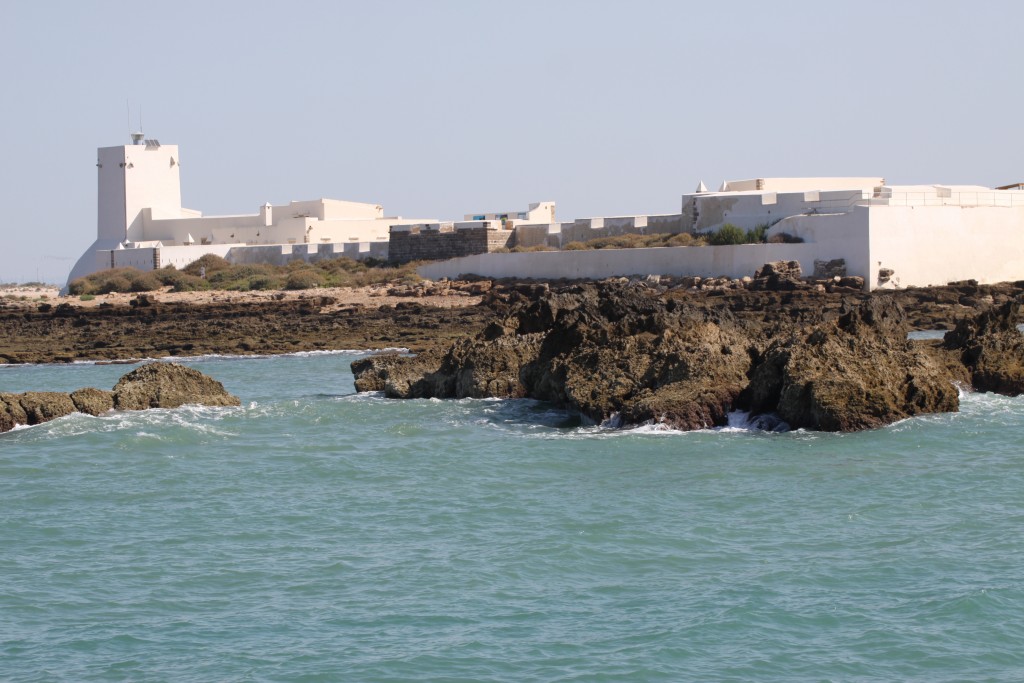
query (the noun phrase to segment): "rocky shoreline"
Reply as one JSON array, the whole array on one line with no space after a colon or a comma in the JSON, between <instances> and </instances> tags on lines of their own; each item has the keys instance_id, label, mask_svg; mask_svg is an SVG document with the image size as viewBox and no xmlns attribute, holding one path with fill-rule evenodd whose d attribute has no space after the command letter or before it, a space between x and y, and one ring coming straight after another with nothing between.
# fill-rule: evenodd
<instances>
[{"instance_id":1,"label":"rocky shoreline","mask_svg":"<svg viewBox=\"0 0 1024 683\"><path fill-rule=\"evenodd\" d=\"M1017 329L1024 283L981 289L971 282L948 288L892 293L824 292L784 275L777 265L763 270L747 288L695 295L693 287L672 289L659 281L616 280L551 289L545 287L533 296L516 291L495 308L496 318L477 336L456 341L447 350L424 353L414 357L386 354L353 362L358 391L382 391L390 398L528 397L552 402L597 422L613 426L658 423L674 429L689 430L725 425L731 410L746 410L770 427L841 431L875 428L914 415L958 410L958 384L1014 395L1024 392L1024 337ZM913 342L907 338L915 322L932 326L950 323L943 315L954 303L962 309L955 328L940 342ZM977 310L963 306L964 288L977 298Z\"/></svg>"},{"instance_id":2,"label":"rocky shoreline","mask_svg":"<svg viewBox=\"0 0 1024 683\"><path fill-rule=\"evenodd\" d=\"M926 289L862 292L859 282L802 280L792 264L775 263L742 280L650 277L589 282L427 282L383 289L375 295L345 292L209 297L202 303L144 294L86 307L67 300L0 306L0 363L121 362L211 354L273 354L318 350L403 348L416 354L380 354L353 363L358 391L382 391L389 397L532 397L564 406L594 421L618 426L657 422L680 430L724 424L731 410L749 410L762 425L848 432L880 426L912 415L958 409L957 384L1014 395L1022 392L1024 338L1017 329L1024 282L988 285L966 282ZM91 390L35 411L45 415L109 400ZM943 341L911 342L909 330L950 330Z\"/></svg>"},{"instance_id":3,"label":"rocky shoreline","mask_svg":"<svg viewBox=\"0 0 1024 683\"><path fill-rule=\"evenodd\" d=\"M194 303L185 301L165 302L144 293L121 305L77 306L67 301L0 310L0 363L54 363L84 361L115 361L220 354L245 355L345 349L365 350L392 347L421 351L477 331L486 324L488 309L472 305L476 301L459 298L456 305L443 307L427 305L415 297L404 298L394 305L347 304L330 295L276 300L272 298Z\"/></svg>"},{"instance_id":4,"label":"rocky shoreline","mask_svg":"<svg viewBox=\"0 0 1024 683\"><path fill-rule=\"evenodd\" d=\"M78 412L95 416L114 410L144 410L152 408L175 408L187 404L211 406L239 406L240 400L226 391L221 383L192 368L173 363L149 363L128 373L120 379L111 391L87 387L70 393L35 391L16 394L0 392L0 432L6 432L18 426L30 426L40 424Z\"/></svg>"},{"instance_id":5,"label":"rocky shoreline","mask_svg":"<svg viewBox=\"0 0 1024 683\"><path fill-rule=\"evenodd\" d=\"M463 283L422 283L367 291L335 290L295 293L208 293L192 296L162 294L118 295L84 303L69 297L44 301L0 301L0 364L130 360L218 354L275 354L316 350L404 348L417 353L446 348L459 339L476 336L496 317L507 315L510 306L524 299L536 299L545 292L574 284L477 280ZM970 282L941 287L864 294L856 287L844 287L840 282L810 283L777 274L748 280L659 278L625 280L651 292L707 311L726 310L738 317L780 323L837 314L844 301L891 298L901 305L912 330L952 329L959 320L1010 300L1024 291L1022 284L978 285Z\"/></svg>"}]
</instances>

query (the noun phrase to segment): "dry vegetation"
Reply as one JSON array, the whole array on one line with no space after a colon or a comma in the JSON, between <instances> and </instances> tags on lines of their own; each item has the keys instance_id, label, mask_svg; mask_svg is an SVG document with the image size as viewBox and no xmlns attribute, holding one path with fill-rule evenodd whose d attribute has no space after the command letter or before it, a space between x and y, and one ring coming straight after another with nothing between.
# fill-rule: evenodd
<instances>
[{"instance_id":1,"label":"dry vegetation","mask_svg":"<svg viewBox=\"0 0 1024 683\"><path fill-rule=\"evenodd\" d=\"M416 262L393 268L376 261L357 261L347 258L327 259L309 263L298 259L284 266L261 264L234 265L219 256L208 254L179 271L170 265L155 271L141 271L134 268L121 268L102 271L73 281L69 286L69 294L81 296L92 296L100 294L156 291L169 286L173 292L216 290L241 291L264 290L300 290L321 287L360 287L397 281L409 284L420 280L415 271Z\"/></svg>"},{"instance_id":2,"label":"dry vegetation","mask_svg":"<svg viewBox=\"0 0 1024 683\"><path fill-rule=\"evenodd\" d=\"M725 224L718 231L702 234L679 233L675 234L629 234L597 238L583 242L577 241L571 242L563 246L563 250L615 249L692 246L754 244L773 242L801 242L802 240L783 233L768 238L767 233L772 224L762 224L746 231L731 224Z\"/></svg>"}]
</instances>

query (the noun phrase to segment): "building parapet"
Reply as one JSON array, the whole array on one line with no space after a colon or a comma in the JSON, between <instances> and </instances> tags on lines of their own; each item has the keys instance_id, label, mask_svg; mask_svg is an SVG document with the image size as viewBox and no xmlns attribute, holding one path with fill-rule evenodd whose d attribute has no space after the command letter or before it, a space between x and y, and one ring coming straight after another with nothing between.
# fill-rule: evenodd
<instances>
[{"instance_id":1,"label":"building parapet","mask_svg":"<svg viewBox=\"0 0 1024 683\"><path fill-rule=\"evenodd\" d=\"M955 191L940 186L933 189L902 191L884 187L870 196L852 196L845 198L825 198L809 203L809 213L842 213L850 211L859 206L902 206L906 207L927 206L944 206L970 208L985 207L1024 208L1024 191L1004 190L979 190Z\"/></svg>"}]
</instances>

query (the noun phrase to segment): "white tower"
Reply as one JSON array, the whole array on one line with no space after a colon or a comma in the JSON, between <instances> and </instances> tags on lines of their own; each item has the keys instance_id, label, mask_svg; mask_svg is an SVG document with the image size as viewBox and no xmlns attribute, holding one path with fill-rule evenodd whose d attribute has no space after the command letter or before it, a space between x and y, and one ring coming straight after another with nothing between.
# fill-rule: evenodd
<instances>
[{"instance_id":1,"label":"white tower","mask_svg":"<svg viewBox=\"0 0 1024 683\"><path fill-rule=\"evenodd\" d=\"M162 145L156 140L143 140L143 133L132 133L133 144L114 147L99 148L97 157L98 188L97 238L72 269L68 282L111 266L108 262L100 263L97 251L116 249L120 243L146 241L144 210L149 209L151 218L177 218L182 216L178 147L174 145Z\"/></svg>"},{"instance_id":2,"label":"white tower","mask_svg":"<svg viewBox=\"0 0 1024 683\"><path fill-rule=\"evenodd\" d=\"M98 240L115 238L119 241L142 241L146 239L142 214L143 209L151 209L153 218L181 218L181 195L177 145L162 145L156 140L148 140L143 143L98 149ZM133 134L133 140L141 135Z\"/></svg>"}]
</instances>

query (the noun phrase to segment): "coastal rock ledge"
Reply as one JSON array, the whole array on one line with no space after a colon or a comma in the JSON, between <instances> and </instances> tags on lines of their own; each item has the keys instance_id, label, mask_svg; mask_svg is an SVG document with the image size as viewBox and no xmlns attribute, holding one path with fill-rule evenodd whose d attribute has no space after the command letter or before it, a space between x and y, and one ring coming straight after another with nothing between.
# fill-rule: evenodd
<instances>
[{"instance_id":1,"label":"coastal rock ledge","mask_svg":"<svg viewBox=\"0 0 1024 683\"><path fill-rule=\"evenodd\" d=\"M1022 344L1011 341L1016 305L986 312L979 321L961 324L943 344L908 341L909 324L902 308L891 296L846 303L837 311L767 321L762 317L736 315L727 308L701 307L635 284L608 281L549 291L532 300L521 300L475 338L454 343L446 352L408 357L385 353L352 363L357 391L381 391L390 398L533 398L552 402L600 423L617 426L659 423L674 429L691 430L726 425L730 411L745 410L769 427L783 421L793 428L846 432L879 427L915 415L959 410L958 384L977 383L980 388L1019 394ZM984 341L989 331L1001 334L997 343Z\"/></svg>"},{"instance_id":2,"label":"coastal rock ledge","mask_svg":"<svg viewBox=\"0 0 1024 683\"><path fill-rule=\"evenodd\" d=\"M196 370L175 363L153 362L140 367L123 376L111 392L87 387L70 393L50 392L0 393L0 432L6 432L19 425L36 425L77 412L96 416L111 410L141 410L151 408L173 408L188 404L212 406L240 406L239 399L226 391L221 383Z\"/></svg>"}]
</instances>

